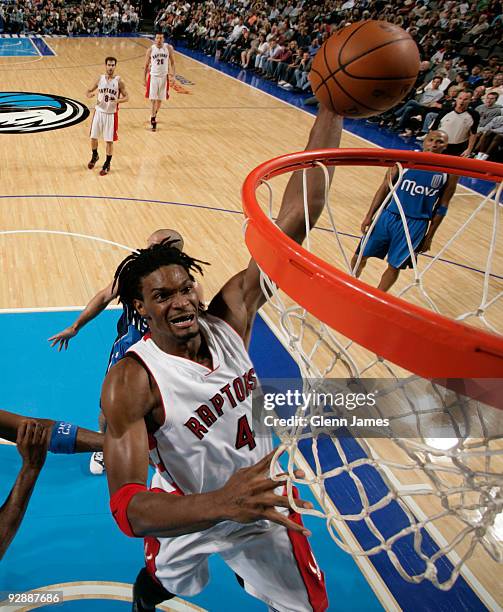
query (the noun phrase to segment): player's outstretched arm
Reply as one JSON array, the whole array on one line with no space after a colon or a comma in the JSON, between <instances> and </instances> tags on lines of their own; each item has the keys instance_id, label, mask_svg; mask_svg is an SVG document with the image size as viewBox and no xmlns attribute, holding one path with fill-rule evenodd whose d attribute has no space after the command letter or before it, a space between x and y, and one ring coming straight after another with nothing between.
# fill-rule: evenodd
<instances>
[{"instance_id":1,"label":"player's outstretched arm","mask_svg":"<svg viewBox=\"0 0 503 612\"><path fill-rule=\"evenodd\" d=\"M59 343L58 351L68 348L69 341L77 334L79 330L103 311L117 296L112 283L100 291L92 298L79 316L72 325L49 338L48 341L51 342L51 348Z\"/></svg>"},{"instance_id":2,"label":"player's outstretched arm","mask_svg":"<svg viewBox=\"0 0 503 612\"><path fill-rule=\"evenodd\" d=\"M6 411L0 410L0 438L13 442L17 439L19 429L26 420L32 421L46 429L52 434L53 428L57 422L51 419L35 418L29 417ZM76 427L74 445L72 452L88 452L101 451L103 448L104 434L80 427ZM69 452L70 448L62 449L60 447L59 452ZM58 446L57 440L54 440L55 446ZM57 448L52 452L58 452Z\"/></svg>"},{"instance_id":3,"label":"player's outstretched arm","mask_svg":"<svg viewBox=\"0 0 503 612\"><path fill-rule=\"evenodd\" d=\"M288 499L274 494L273 489L279 485L268 478L271 455L267 456L254 466L240 470L230 478L226 485L217 491L203 494L184 495L147 491L146 485L148 474L148 439L144 417L154 412L160 401L155 385L142 365L130 357L124 357L106 376L102 394L102 404L107 421L104 451L106 470L111 498L110 504L113 516L122 530L128 535L134 537L170 537L204 530L224 520L246 523L262 519L268 519L305 534L305 528L295 523L277 511L274 507L288 507Z\"/></svg>"},{"instance_id":4,"label":"player's outstretched arm","mask_svg":"<svg viewBox=\"0 0 503 612\"><path fill-rule=\"evenodd\" d=\"M211 302L209 312L226 320L247 342L256 312L265 301L260 284L260 278L258 268L252 259L247 269L237 274L229 280ZM301 244L306 237L303 194L303 172L299 171L292 174L285 190L276 224L292 239ZM342 117L334 113L320 104L320 109L310 133L306 149L308 150L339 147L342 128ZM307 172L307 184L309 219L309 227L314 227L323 209L325 201L325 176L322 169L318 168ZM330 184L333 177L334 167L328 168Z\"/></svg>"},{"instance_id":5,"label":"player's outstretched arm","mask_svg":"<svg viewBox=\"0 0 503 612\"><path fill-rule=\"evenodd\" d=\"M16 441L19 452L23 460L22 466L14 485L6 501L0 509L0 559L2 558L18 530L28 505L32 493L46 457L49 438L49 432L47 428L33 420L24 420L18 430Z\"/></svg>"}]
</instances>

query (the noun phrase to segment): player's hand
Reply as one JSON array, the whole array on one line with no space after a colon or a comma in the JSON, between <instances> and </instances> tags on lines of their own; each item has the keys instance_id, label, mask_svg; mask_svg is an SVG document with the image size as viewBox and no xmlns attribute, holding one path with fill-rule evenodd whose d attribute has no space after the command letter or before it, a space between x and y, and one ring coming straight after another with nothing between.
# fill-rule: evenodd
<instances>
[{"instance_id":1,"label":"player's hand","mask_svg":"<svg viewBox=\"0 0 503 612\"><path fill-rule=\"evenodd\" d=\"M372 222L372 217L368 215L364 218L360 228L363 235L364 234L365 234L370 226Z\"/></svg>"},{"instance_id":2,"label":"player's hand","mask_svg":"<svg viewBox=\"0 0 503 612\"><path fill-rule=\"evenodd\" d=\"M275 451L273 451L251 467L238 470L219 491L215 492L218 505L221 509L225 520L230 520L240 523L249 523L264 519L271 521L309 536L310 532L302 525L297 524L276 509L275 507L290 508L288 497L274 494L274 489L282 485L277 481L273 481L269 476L270 465ZM312 503L296 499L297 506L308 509L312 508ZM304 477L304 473L298 469L294 474L300 478Z\"/></svg>"},{"instance_id":3,"label":"player's hand","mask_svg":"<svg viewBox=\"0 0 503 612\"><path fill-rule=\"evenodd\" d=\"M58 352L65 348L66 351L70 339L77 335L77 330L71 326L53 336L48 339L48 342L51 342L51 348L59 343Z\"/></svg>"},{"instance_id":4,"label":"player's hand","mask_svg":"<svg viewBox=\"0 0 503 612\"><path fill-rule=\"evenodd\" d=\"M463 151L460 156L463 157L469 157L471 155L471 151L468 149L467 149Z\"/></svg>"},{"instance_id":5,"label":"player's hand","mask_svg":"<svg viewBox=\"0 0 503 612\"><path fill-rule=\"evenodd\" d=\"M420 253L424 253L429 251L431 249L432 241L433 237L425 236L418 250Z\"/></svg>"},{"instance_id":6,"label":"player's hand","mask_svg":"<svg viewBox=\"0 0 503 612\"><path fill-rule=\"evenodd\" d=\"M23 460L23 465L34 469L39 470L43 467L47 453L51 431L51 427L44 426L43 424L33 420L23 420L18 428L16 442L18 450Z\"/></svg>"},{"instance_id":7,"label":"player's hand","mask_svg":"<svg viewBox=\"0 0 503 612\"><path fill-rule=\"evenodd\" d=\"M87 92L87 97L89 98L93 98L95 95L95 93L93 92Z\"/></svg>"}]
</instances>

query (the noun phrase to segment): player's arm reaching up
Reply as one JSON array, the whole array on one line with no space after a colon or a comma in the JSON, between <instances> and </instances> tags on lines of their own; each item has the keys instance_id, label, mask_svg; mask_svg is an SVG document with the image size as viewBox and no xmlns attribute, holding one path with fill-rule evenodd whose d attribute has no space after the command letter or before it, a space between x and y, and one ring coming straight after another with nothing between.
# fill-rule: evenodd
<instances>
[{"instance_id":1,"label":"player's arm reaching up","mask_svg":"<svg viewBox=\"0 0 503 612\"><path fill-rule=\"evenodd\" d=\"M264 304L265 300L260 284L259 270L255 262L251 259L248 268L237 274L229 280L211 302L208 311L228 322L243 338L248 344L253 321L257 310ZM285 190L276 224L292 239L301 245L306 236L303 193L303 171L297 171L292 174ZM310 134L306 149L307 150L339 147L342 128L342 117L321 106ZM307 172L307 184L309 219L309 227L314 227L323 209L325 201L325 175L320 167ZM333 177L334 167L328 168L330 184Z\"/></svg>"},{"instance_id":2,"label":"player's arm reaching up","mask_svg":"<svg viewBox=\"0 0 503 612\"><path fill-rule=\"evenodd\" d=\"M222 521L229 520L244 523L267 519L308 535L308 531L276 510L275 507L289 507L288 498L276 495L273 490L279 485L268 477L272 454L266 456L254 466L238 470L221 489L204 494L178 495L165 492L151 492L146 489L149 461L149 448L145 417L154 415L162 404L157 386L145 369L133 356L125 356L109 373L104 383L101 401L107 420L107 430L104 449L108 482L111 495L111 508L115 519L126 535L140 537L170 537L205 530ZM297 501L306 508L312 507L310 503ZM296 476L304 476L299 470Z\"/></svg>"},{"instance_id":3,"label":"player's arm reaching up","mask_svg":"<svg viewBox=\"0 0 503 612\"><path fill-rule=\"evenodd\" d=\"M87 88L86 94L88 98L92 98L98 88L99 83L99 79L98 77L88 89Z\"/></svg>"},{"instance_id":4,"label":"player's arm reaching up","mask_svg":"<svg viewBox=\"0 0 503 612\"><path fill-rule=\"evenodd\" d=\"M447 182L445 189L441 197L435 210L435 214L431 220L426 234L419 248L419 252L423 253L430 250L434 236L446 214L451 200L456 190L458 179L457 175L450 175Z\"/></svg>"},{"instance_id":5,"label":"player's arm reaching up","mask_svg":"<svg viewBox=\"0 0 503 612\"><path fill-rule=\"evenodd\" d=\"M59 343L58 351L68 348L68 343L79 331L83 327L102 312L117 296L117 294L113 287L113 283L110 283L108 286L98 292L90 301L72 325L54 335L48 339L52 348Z\"/></svg>"}]
</instances>

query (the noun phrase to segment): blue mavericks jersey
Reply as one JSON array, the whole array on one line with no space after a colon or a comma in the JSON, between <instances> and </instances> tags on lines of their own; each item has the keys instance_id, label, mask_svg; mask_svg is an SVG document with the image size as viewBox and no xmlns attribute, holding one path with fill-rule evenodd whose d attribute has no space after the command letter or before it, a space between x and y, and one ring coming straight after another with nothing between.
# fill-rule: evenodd
<instances>
[{"instance_id":1,"label":"blue mavericks jersey","mask_svg":"<svg viewBox=\"0 0 503 612\"><path fill-rule=\"evenodd\" d=\"M139 341L148 330L148 326L145 320L141 319L138 325L128 324L125 313L123 311L117 323L117 337L111 351L107 368L107 371L125 355L129 347Z\"/></svg>"},{"instance_id":2,"label":"blue mavericks jersey","mask_svg":"<svg viewBox=\"0 0 503 612\"><path fill-rule=\"evenodd\" d=\"M405 169L403 175L402 179L396 191L404 212L407 217L419 219L431 219L434 215L435 208L444 190L449 176L445 173L437 173L430 171L411 169ZM399 215L398 206L393 198L387 206L388 211Z\"/></svg>"}]
</instances>

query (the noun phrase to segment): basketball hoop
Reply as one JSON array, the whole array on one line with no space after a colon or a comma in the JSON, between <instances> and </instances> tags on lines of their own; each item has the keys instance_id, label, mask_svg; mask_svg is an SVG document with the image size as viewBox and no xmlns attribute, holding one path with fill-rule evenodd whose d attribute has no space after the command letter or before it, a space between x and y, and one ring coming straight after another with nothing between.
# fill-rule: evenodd
<instances>
[{"instance_id":1,"label":"basketball hoop","mask_svg":"<svg viewBox=\"0 0 503 612\"><path fill-rule=\"evenodd\" d=\"M491 406L502 408L501 379L503 375L503 333L486 316L503 302L501 287L492 297L490 288L501 279L493 272L502 205L503 165L431 153L374 149L326 149L283 155L262 164L248 175L241 190L246 221L245 241L260 270L262 287L267 300L266 315L275 320L279 335L300 368L304 389L317 390L317 379L347 378L363 382L384 374L394 381L385 394L396 393L399 409L391 417L384 445L392 444L395 449L388 458L363 439L357 439L363 454L351 459L335 431L322 427L294 426L279 433L283 442L277 452L288 451L289 491L290 502L298 511L324 517L333 540L353 555L370 555L385 551L402 577L415 583L427 579L443 590L449 589L479 543L496 562L503 562L501 523L503 515L503 433L491 428L502 413ZM396 192L405 168L447 173L496 183L424 269L419 269L415 252L410 252L415 279L396 296L385 293L355 278L341 240L335 213L329 207L327 166L357 166L398 167L399 175L368 231L392 197L397 202L410 249L411 245L403 210ZM272 222L273 200L272 179L286 173L302 171L304 180L304 208L307 213L307 172L321 168L325 174L325 207L330 221L335 247L341 251L343 271L309 250L292 241ZM423 282L424 276L445 252L473 224L480 213L492 219L480 297L454 319L443 315ZM327 481L347 475L356 486L361 504L357 511L346 511L334 504L327 492ZM371 535L372 544L355 546L342 541L336 532L342 521L351 525L364 523ZM398 504L406 523L389 536L382 533L375 516L390 504ZM292 493L292 483L310 485L317 493L320 509L307 511L296 506ZM425 552L425 537L445 518L457 525L455 534L443 539L435 550ZM363 467L375 470L387 490L376 502L366 494L359 470ZM425 432L424 423L441 415L447 419L446 434L440 443ZM396 548L398 543L411 537L419 565L404 563ZM338 467L322 465L320 446L329 438L339 458ZM400 422L410 416L417 427L414 435L401 439ZM420 292L424 307L402 299L413 288ZM295 466L308 464L312 475L300 480L294 477ZM256 194L261 184L267 187L265 207L269 209L269 216L263 211ZM420 474L417 485L404 484L396 474ZM317 409L305 403L297 409L297 414L313 414ZM449 560L450 571L438 569L444 558ZM473 317L480 326L466 325ZM430 496L434 503L418 504Z\"/></svg>"}]
</instances>

